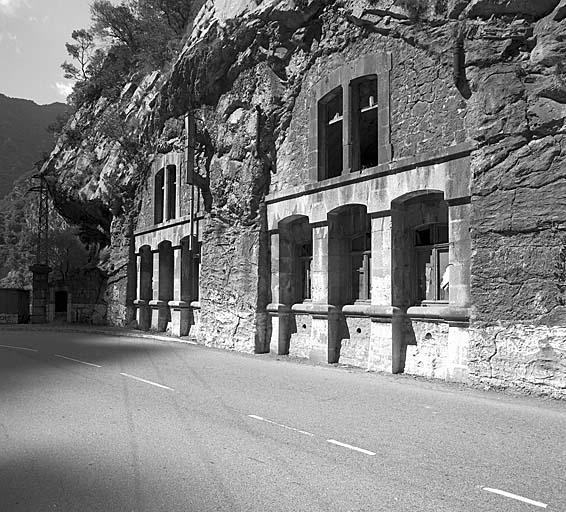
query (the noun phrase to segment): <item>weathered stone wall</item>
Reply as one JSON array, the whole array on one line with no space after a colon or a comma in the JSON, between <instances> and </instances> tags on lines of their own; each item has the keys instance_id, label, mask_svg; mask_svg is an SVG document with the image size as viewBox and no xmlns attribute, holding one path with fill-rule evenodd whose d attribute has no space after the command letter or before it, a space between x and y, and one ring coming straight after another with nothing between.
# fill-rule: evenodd
<instances>
[{"instance_id":1,"label":"weathered stone wall","mask_svg":"<svg viewBox=\"0 0 566 512\"><path fill-rule=\"evenodd\" d=\"M551 1L531 4L533 11L525 15L521 2L510 2L505 13L494 10L485 2L474 7L475 18L465 41L466 70L472 92L466 119L470 134L479 146L473 157L472 245L472 295L474 307L470 353L470 370L472 378L481 385L500 387L518 387L529 392L559 394L564 392L563 372L565 367L564 335L558 326L566 323L563 290L564 275L561 260L566 230L566 143L564 131L566 83L561 65L566 49L563 39L566 29L564 2ZM518 20L510 24L507 16L517 16Z\"/></svg>"}]
</instances>

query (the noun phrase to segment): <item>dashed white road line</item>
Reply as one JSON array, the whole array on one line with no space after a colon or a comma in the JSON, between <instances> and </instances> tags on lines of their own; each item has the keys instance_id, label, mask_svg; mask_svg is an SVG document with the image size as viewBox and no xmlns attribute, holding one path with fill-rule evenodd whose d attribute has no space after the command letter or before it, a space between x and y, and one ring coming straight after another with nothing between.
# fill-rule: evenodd
<instances>
[{"instance_id":1,"label":"dashed white road line","mask_svg":"<svg viewBox=\"0 0 566 512\"><path fill-rule=\"evenodd\" d=\"M547 504L533 500L511 493L502 490L491 488L484 487L483 490L497 494L529 504L542 508L547 508Z\"/></svg>"},{"instance_id":2,"label":"dashed white road line","mask_svg":"<svg viewBox=\"0 0 566 512\"><path fill-rule=\"evenodd\" d=\"M248 417L264 422L278 426L282 428L313 437L315 435L309 432L292 427L282 424L273 421L256 415L248 415Z\"/></svg>"},{"instance_id":3,"label":"dashed white road line","mask_svg":"<svg viewBox=\"0 0 566 512\"><path fill-rule=\"evenodd\" d=\"M99 365L83 361L69 357L63 355L55 354L55 358L56 357L64 359L78 363L85 365L87 365L98 368L101 368L101 366Z\"/></svg>"},{"instance_id":4,"label":"dashed white road line","mask_svg":"<svg viewBox=\"0 0 566 512\"><path fill-rule=\"evenodd\" d=\"M374 452L345 443L343 443L333 439L328 439L327 442L336 445L368 455L374 456L377 454Z\"/></svg>"},{"instance_id":5,"label":"dashed white road line","mask_svg":"<svg viewBox=\"0 0 566 512\"><path fill-rule=\"evenodd\" d=\"M142 382L167 390L174 391L174 389L164 385L138 377L125 373L120 373L120 375L136 380Z\"/></svg>"},{"instance_id":6,"label":"dashed white road line","mask_svg":"<svg viewBox=\"0 0 566 512\"><path fill-rule=\"evenodd\" d=\"M32 349L21 347L12 346L4 345L0 345L1 348L5 348L19 350L33 352L37 353L39 351L36 349Z\"/></svg>"}]
</instances>

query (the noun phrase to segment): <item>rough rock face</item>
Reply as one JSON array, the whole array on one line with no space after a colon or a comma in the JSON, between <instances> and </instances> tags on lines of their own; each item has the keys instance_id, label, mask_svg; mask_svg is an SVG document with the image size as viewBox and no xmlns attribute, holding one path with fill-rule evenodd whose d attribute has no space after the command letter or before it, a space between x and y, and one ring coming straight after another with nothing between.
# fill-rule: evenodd
<instances>
[{"instance_id":1,"label":"rough rock face","mask_svg":"<svg viewBox=\"0 0 566 512\"><path fill-rule=\"evenodd\" d=\"M368 48L396 49L403 57L393 69L392 83L406 91L404 105L396 105L395 159L432 150L436 146L472 142L472 341L470 348L470 371L474 383L489 386L515 386L530 391L560 395L564 388L566 304L566 187L565 144L566 82L562 64L566 50L566 2L557 0L451 0L447 2L410 2L406 0L268 1L249 7L242 16L212 27L200 41L186 47L168 75L153 73L138 84L128 85L117 102L99 101L80 110L43 170L56 186L59 209L104 245L110 244L108 321L119 325L130 321L133 284L127 278L131 261L128 235L139 212L139 195L153 154L182 148L182 115L190 108L200 120L197 130L203 156L198 175L206 211L202 270L204 343L261 352L267 333L265 306L270 300L266 272L267 248L263 240L262 200L265 194L296 185L307 162L307 100L310 87L329 71ZM444 109L432 108L436 95L447 99Z\"/></svg>"}]
</instances>

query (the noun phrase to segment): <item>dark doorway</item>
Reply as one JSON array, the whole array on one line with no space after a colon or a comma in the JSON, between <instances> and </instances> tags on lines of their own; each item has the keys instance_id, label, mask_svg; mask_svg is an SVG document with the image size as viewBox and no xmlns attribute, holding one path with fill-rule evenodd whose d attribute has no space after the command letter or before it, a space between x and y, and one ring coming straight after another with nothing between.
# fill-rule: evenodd
<instances>
[{"instance_id":1,"label":"dark doorway","mask_svg":"<svg viewBox=\"0 0 566 512\"><path fill-rule=\"evenodd\" d=\"M65 291L55 291L55 313L67 313L68 297L68 293Z\"/></svg>"}]
</instances>

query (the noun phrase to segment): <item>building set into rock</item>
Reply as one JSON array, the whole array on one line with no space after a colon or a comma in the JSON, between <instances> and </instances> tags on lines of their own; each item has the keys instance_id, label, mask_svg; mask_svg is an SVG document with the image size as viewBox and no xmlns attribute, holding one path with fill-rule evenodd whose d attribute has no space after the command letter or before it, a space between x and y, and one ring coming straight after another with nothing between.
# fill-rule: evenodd
<instances>
[{"instance_id":1,"label":"building set into rock","mask_svg":"<svg viewBox=\"0 0 566 512\"><path fill-rule=\"evenodd\" d=\"M541 2L525 10L525 2L482 0L437 2L367 1L321 2L242 2L230 4L229 17L224 2L208 1L195 20L191 38L169 75L154 74L142 83L125 89L120 100L125 122L137 117L153 127L152 151L146 150L147 171L117 163L111 144L91 158L101 169L82 178L82 200L111 205L124 183L136 176L135 207L114 215L110 234L113 256L123 270L122 279L109 280L109 322L123 325L135 317L137 328L190 336L204 344L257 353L271 352L385 372L400 373L562 396L566 387L565 157L564 128L566 85L560 63L566 31L566 6L557 0ZM85 149L59 146L44 171L61 184L71 168ZM89 117L79 111L76 124Z\"/></svg>"}]
</instances>

